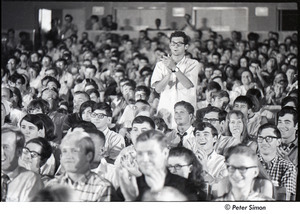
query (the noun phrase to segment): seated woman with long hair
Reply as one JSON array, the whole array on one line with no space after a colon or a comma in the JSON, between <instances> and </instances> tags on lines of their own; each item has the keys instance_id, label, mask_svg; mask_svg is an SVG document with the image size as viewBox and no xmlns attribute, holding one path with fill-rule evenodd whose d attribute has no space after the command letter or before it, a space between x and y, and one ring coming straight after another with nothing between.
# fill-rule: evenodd
<instances>
[{"instance_id":1,"label":"seated woman with long hair","mask_svg":"<svg viewBox=\"0 0 300 214\"><path fill-rule=\"evenodd\" d=\"M250 147L239 145L229 148L225 156L226 163L228 171L228 177L221 182L212 189L219 191L219 193L212 194L215 196L220 196L216 200L219 201L252 201L250 200L257 201L273 200L273 185L269 178L259 163L258 158L255 152ZM221 192L226 193L221 196L220 195Z\"/></svg>"},{"instance_id":2,"label":"seated woman with long hair","mask_svg":"<svg viewBox=\"0 0 300 214\"><path fill-rule=\"evenodd\" d=\"M215 151L219 154L224 155L227 149L233 146L239 145L240 144L251 147L255 152L257 148L257 145L253 138L252 140L248 134L247 127L247 123L246 119L244 115L241 111L237 110L232 110L227 114L225 124L225 133L220 140L216 142L215 147Z\"/></svg>"},{"instance_id":3,"label":"seated woman with long hair","mask_svg":"<svg viewBox=\"0 0 300 214\"><path fill-rule=\"evenodd\" d=\"M205 184L203 176L202 166L195 155L192 151L184 147L176 147L171 149L170 149L167 168L169 169L172 174L175 174L185 178L189 180L189 182L193 183L197 191L198 200L201 201L206 200L206 195Z\"/></svg>"}]
</instances>

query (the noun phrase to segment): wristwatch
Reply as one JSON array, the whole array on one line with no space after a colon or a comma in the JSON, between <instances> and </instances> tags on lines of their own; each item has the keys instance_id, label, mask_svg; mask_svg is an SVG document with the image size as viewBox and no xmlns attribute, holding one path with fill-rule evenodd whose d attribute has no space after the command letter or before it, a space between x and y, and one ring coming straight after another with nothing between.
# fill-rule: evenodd
<instances>
[{"instance_id":1,"label":"wristwatch","mask_svg":"<svg viewBox=\"0 0 300 214\"><path fill-rule=\"evenodd\" d=\"M179 68L177 67L173 70L171 71L174 73L175 73L179 71Z\"/></svg>"}]
</instances>

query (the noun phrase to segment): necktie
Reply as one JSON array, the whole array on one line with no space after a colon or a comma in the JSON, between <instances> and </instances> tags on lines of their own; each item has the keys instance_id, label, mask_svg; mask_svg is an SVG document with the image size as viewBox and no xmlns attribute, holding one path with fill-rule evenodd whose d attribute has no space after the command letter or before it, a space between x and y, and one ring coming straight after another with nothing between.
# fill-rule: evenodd
<instances>
[{"instance_id":1,"label":"necktie","mask_svg":"<svg viewBox=\"0 0 300 214\"><path fill-rule=\"evenodd\" d=\"M186 131L182 136L180 133L178 133L176 134L180 137L180 141L177 146L178 147L182 147L183 145L183 139L185 135L186 137L187 133Z\"/></svg>"},{"instance_id":2,"label":"necktie","mask_svg":"<svg viewBox=\"0 0 300 214\"><path fill-rule=\"evenodd\" d=\"M8 176L6 174L2 174L1 177L1 201L5 202L6 201L7 193L8 185L8 181L10 180Z\"/></svg>"}]
</instances>

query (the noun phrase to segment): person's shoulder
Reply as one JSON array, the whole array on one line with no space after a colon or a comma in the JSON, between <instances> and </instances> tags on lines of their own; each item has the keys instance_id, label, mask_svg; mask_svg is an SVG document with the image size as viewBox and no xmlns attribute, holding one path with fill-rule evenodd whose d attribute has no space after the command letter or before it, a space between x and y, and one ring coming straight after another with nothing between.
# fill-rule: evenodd
<instances>
[{"instance_id":1,"label":"person's shoulder","mask_svg":"<svg viewBox=\"0 0 300 214\"><path fill-rule=\"evenodd\" d=\"M278 155L278 160L280 165L286 169L293 169L294 171L295 167L292 162L283 158L279 156Z\"/></svg>"},{"instance_id":2,"label":"person's shoulder","mask_svg":"<svg viewBox=\"0 0 300 214\"><path fill-rule=\"evenodd\" d=\"M113 185L109 182L109 181L99 174L92 171L90 172L91 174L90 179L94 180L93 181L93 183L109 187Z\"/></svg>"}]
</instances>

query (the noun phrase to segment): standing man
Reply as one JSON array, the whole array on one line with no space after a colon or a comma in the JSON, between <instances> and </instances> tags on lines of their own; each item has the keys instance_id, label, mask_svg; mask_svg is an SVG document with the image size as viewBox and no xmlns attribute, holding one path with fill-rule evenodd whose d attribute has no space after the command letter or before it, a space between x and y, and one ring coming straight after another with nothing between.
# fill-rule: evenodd
<instances>
[{"instance_id":1,"label":"standing man","mask_svg":"<svg viewBox=\"0 0 300 214\"><path fill-rule=\"evenodd\" d=\"M171 56L163 56L160 62L157 63L154 70L151 81L151 87L155 89L160 95L160 99L157 111L167 111L171 113L172 123L170 128L174 128L176 124L174 120L174 113L172 110L176 102L183 100L192 104L195 110L196 108L196 87L198 80L198 74L200 70L200 65L197 60L190 59L185 57L185 53L189 46L188 43L189 38L184 32L180 31L176 31L171 34L169 47L171 51Z\"/></svg>"},{"instance_id":2,"label":"standing man","mask_svg":"<svg viewBox=\"0 0 300 214\"><path fill-rule=\"evenodd\" d=\"M42 189L43 185L39 175L22 167L19 166L18 161L19 158L22 154L22 150L24 146L25 142L25 137L19 129L12 127L8 128L2 128L1 131L1 201L14 202L21 202L30 201L32 197L34 197L37 192ZM36 153L38 156L42 156L40 154Z\"/></svg>"}]
</instances>

